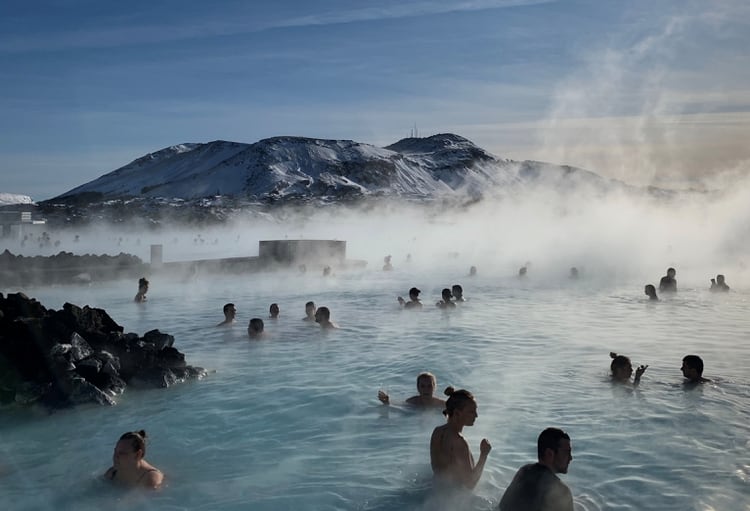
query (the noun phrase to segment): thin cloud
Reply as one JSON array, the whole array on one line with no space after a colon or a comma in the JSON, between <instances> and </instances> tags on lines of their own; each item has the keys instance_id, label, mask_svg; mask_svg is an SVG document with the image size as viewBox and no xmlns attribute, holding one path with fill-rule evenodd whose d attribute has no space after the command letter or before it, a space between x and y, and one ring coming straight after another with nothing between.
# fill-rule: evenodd
<instances>
[{"instance_id":1,"label":"thin cloud","mask_svg":"<svg viewBox=\"0 0 750 511\"><path fill-rule=\"evenodd\" d=\"M109 26L105 28L60 32L55 34L43 33L4 36L0 38L0 53L11 54L70 49L100 48L143 45L196 39L257 33L282 28L334 25L358 22L369 22L438 14L508 8L550 3L558 0L475 0L455 3L448 1L386 4L376 7L332 10L300 16L260 21L249 12L230 13L222 12L222 20L212 20L208 15L199 22L180 23L172 18L168 24L145 24L135 21L138 25Z\"/></svg>"},{"instance_id":2,"label":"thin cloud","mask_svg":"<svg viewBox=\"0 0 750 511\"><path fill-rule=\"evenodd\" d=\"M409 2L388 6L382 6L315 14L291 19L278 25L288 27L339 24L366 21L373 21L439 14L515 7L549 3L557 0L477 0L454 3L450 2Z\"/></svg>"}]
</instances>

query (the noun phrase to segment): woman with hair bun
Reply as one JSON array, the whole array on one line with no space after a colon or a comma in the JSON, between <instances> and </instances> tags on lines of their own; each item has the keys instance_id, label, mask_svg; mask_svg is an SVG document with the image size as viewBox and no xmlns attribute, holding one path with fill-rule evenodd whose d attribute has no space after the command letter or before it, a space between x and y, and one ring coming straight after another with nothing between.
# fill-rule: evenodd
<instances>
[{"instance_id":1,"label":"woman with hair bun","mask_svg":"<svg viewBox=\"0 0 750 511\"><path fill-rule=\"evenodd\" d=\"M620 355L614 352L610 352L610 357L612 360L610 368L612 381L618 383L630 383L630 378L633 374L632 364L628 356ZM648 365L640 365L635 372L635 376L632 382L632 386L637 386L640 382L641 377L648 367Z\"/></svg>"},{"instance_id":2,"label":"woman with hair bun","mask_svg":"<svg viewBox=\"0 0 750 511\"><path fill-rule=\"evenodd\" d=\"M147 462L144 458L146 450L146 434L144 430L124 433L115 446L113 456L113 466L108 469L104 475L105 478L130 487L143 487L155 489L161 485L164 477L162 472Z\"/></svg>"},{"instance_id":3,"label":"woman with hair bun","mask_svg":"<svg viewBox=\"0 0 750 511\"><path fill-rule=\"evenodd\" d=\"M434 428L430 444L431 464L436 480L473 489L481 477L491 446L487 439L482 439L480 446L480 460L475 464L468 443L461 434L464 426L472 426L477 418L477 404L472 394L466 390L457 390L449 386L444 393L449 396L446 402L443 414L447 416L447 424Z\"/></svg>"}]
</instances>

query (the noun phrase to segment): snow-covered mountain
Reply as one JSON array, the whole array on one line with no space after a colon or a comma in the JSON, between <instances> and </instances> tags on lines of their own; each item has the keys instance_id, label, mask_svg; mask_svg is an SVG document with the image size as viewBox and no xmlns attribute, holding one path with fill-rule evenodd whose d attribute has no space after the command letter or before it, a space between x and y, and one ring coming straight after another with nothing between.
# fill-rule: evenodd
<instances>
[{"instance_id":1,"label":"snow-covered mountain","mask_svg":"<svg viewBox=\"0 0 750 511\"><path fill-rule=\"evenodd\" d=\"M21 204L32 204L34 203L31 197L26 195L15 194L7 193L0 193L0 207L8 205Z\"/></svg>"},{"instance_id":2,"label":"snow-covered mountain","mask_svg":"<svg viewBox=\"0 0 750 511\"><path fill-rule=\"evenodd\" d=\"M417 199L432 199L459 197L475 200L497 190L549 181L552 186L587 183L597 188L624 185L583 170L533 162L515 162L498 158L457 134L442 134L424 138L407 138L384 148L348 140L326 140L296 137L276 137L249 144L226 141L179 144L144 156L127 165L48 201L52 203L88 203L131 198L152 199L161 198L190 200L219 196L262 202L307 199L336 200L380 196L396 196Z\"/></svg>"}]
</instances>

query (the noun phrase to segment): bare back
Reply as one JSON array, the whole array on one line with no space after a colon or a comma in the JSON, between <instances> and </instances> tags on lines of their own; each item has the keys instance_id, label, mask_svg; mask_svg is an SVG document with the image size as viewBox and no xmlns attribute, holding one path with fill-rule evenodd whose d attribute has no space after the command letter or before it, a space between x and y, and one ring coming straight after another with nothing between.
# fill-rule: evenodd
<instances>
[{"instance_id":1,"label":"bare back","mask_svg":"<svg viewBox=\"0 0 750 511\"><path fill-rule=\"evenodd\" d=\"M444 480L451 481L463 485L471 473L474 463L468 444L462 436L449 428L447 424L435 428L432 435L430 444L431 464L434 475Z\"/></svg>"}]
</instances>

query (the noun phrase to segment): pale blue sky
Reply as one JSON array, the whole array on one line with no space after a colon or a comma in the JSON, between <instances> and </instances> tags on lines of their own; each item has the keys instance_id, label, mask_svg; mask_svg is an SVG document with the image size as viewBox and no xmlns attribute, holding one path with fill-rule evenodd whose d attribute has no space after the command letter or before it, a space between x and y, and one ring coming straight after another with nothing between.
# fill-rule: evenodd
<instances>
[{"instance_id":1,"label":"pale blue sky","mask_svg":"<svg viewBox=\"0 0 750 511\"><path fill-rule=\"evenodd\" d=\"M544 160L575 165L634 183L671 183L680 178L748 169L750 123L750 8L744 0L710 1L505 0L345 1L158 1L104 2L100 0L30 1L5 0L0 7L0 191L27 194L38 200L55 196L151 152L173 144L221 139L252 143L266 137L285 135L348 139L384 146L408 135L415 122L423 135L445 132L461 134L500 157Z\"/></svg>"}]
</instances>

